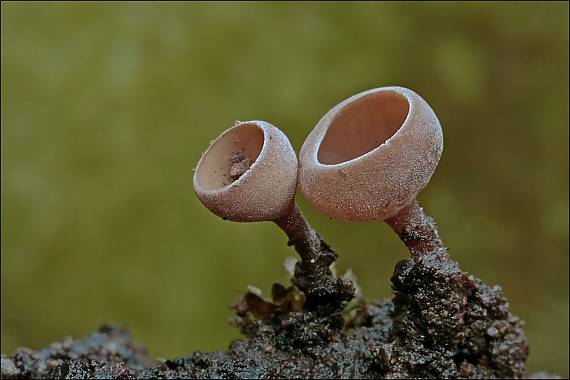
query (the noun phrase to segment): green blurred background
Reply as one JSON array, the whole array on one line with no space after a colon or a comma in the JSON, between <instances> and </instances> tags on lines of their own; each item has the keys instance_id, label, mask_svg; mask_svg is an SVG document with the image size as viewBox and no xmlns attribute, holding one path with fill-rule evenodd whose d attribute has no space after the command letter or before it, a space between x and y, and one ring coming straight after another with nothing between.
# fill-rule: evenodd
<instances>
[{"instance_id":1,"label":"green blurred background","mask_svg":"<svg viewBox=\"0 0 570 380\"><path fill-rule=\"evenodd\" d=\"M192 192L192 169L209 142L237 120L260 119L270 121L286 132L297 151L318 119L336 103L360 91L386 85L401 85L415 90L431 104L444 127L445 147L439 169L418 199L435 218L454 259L488 284L501 284L514 312L525 320L531 350L528 371L546 370L568 376L568 3L113 3L1 3L1 108L1 249L1 351L9 355L18 345L39 348L68 335L83 336L105 321L122 321L155 357L183 356L195 350L223 349L240 334L228 325L229 306L250 283L268 293L273 281L287 281L282 261L294 252L286 244L286 237L271 223L244 224L224 222L207 211ZM384 223L351 224L334 221L310 208L298 194L300 205L313 225L340 254L339 270L353 269L368 298L390 297L390 278L395 262L408 256L405 247Z\"/></svg>"}]
</instances>

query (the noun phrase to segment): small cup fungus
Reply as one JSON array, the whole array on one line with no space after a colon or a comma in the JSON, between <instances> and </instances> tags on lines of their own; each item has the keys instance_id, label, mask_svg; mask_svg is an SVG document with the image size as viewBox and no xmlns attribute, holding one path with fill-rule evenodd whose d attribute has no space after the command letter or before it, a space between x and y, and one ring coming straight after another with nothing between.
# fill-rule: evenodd
<instances>
[{"instance_id":1,"label":"small cup fungus","mask_svg":"<svg viewBox=\"0 0 570 380\"><path fill-rule=\"evenodd\" d=\"M200 200L210 211L224 219L241 222L273 221L288 235L289 245L293 245L303 260L296 264L293 282L307 295L307 300L339 294L348 295L353 289L346 281L334 277L329 267L336 260L336 255L304 219L294 200L297 182L298 166L297 157L286 135L273 125L263 121L238 122L212 142L198 163L194 174L193 183L195 191Z\"/></svg>"},{"instance_id":2,"label":"small cup fungus","mask_svg":"<svg viewBox=\"0 0 570 380\"><path fill-rule=\"evenodd\" d=\"M198 163L194 174L193 183L196 194L206 207L221 218L239 222L271 221L277 220L288 214L293 203L297 180L297 157L287 138L279 129L268 123L261 121L240 122L215 139L211 144Z\"/></svg>"},{"instance_id":3,"label":"small cup fungus","mask_svg":"<svg viewBox=\"0 0 570 380\"><path fill-rule=\"evenodd\" d=\"M410 250L414 258L419 259L423 254L444 249L433 220L425 214L416 201L416 196L428 183L439 161L443 147L443 136L439 121L429 105L416 92L400 87L383 87L360 93L345 100L330 110L317 124L304 143L300 153L299 186L306 199L316 208L334 218L353 221L384 220L395 230Z\"/></svg>"}]
</instances>

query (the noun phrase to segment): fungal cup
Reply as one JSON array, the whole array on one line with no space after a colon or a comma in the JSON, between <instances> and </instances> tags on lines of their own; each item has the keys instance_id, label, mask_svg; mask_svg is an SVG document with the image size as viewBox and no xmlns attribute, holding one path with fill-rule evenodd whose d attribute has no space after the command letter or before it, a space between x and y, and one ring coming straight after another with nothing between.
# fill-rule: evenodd
<instances>
[{"instance_id":1,"label":"fungal cup","mask_svg":"<svg viewBox=\"0 0 570 380\"><path fill-rule=\"evenodd\" d=\"M426 186L433 174L441 156L443 148L443 135L439 121L430 106L417 94L411 90L400 87L383 87L360 93L349 98L337 105L321 118L304 143L300 153L299 183L301 192L313 206L333 218L352 221L367 221L384 220L394 229L406 244L415 258L430 251L443 249L435 223L423 211L416 201L417 194Z\"/></svg>"},{"instance_id":2,"label":"fungal cup","mask_svg":"<svg viewBox=\"0 0 570 380\"><path fill-rule=\"evenodd\" d=\"M297 157L287 138L280 130L268 123L261 121L237 123L213 141L198 163L194 175L193 183L196 194L208 209L220 217L238 222L270 221L278 219L287 213L293 201L297 182Z\"/></svg>"}]
</instances>

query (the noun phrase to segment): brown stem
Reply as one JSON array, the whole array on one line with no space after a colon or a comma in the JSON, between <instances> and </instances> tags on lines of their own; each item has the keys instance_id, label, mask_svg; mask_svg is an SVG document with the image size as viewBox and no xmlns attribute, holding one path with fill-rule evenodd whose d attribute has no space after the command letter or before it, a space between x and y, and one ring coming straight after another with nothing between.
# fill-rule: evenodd
<instances>
[{"instance_id":1,"label":"brown stem","mask_svg":"<svg viewBox=\"0 0 570 380\"><path fill-rule=\"evenodd\" d=\"M353 297L354 289L349 282L335 277L329 267L336 260L337 255L310 226L294 202L288 213L274 221L287 235L289 239L288 245L293 246L302 259L295 265L295 274L292 281L299 289L305 293L308 302L319 303L324 300L325 302L344 301Z\"/></svg>"},{"instance_id":2,"label":"brown stem","mask_svg":"<svg viewBox=\"0 0 570 380\"><path fill-rule=\"evenodd\" d=\"M440 239L436 223L433 218L426 214L416 201L405 207L394 216L385 220L390 226L394 230L409 249L414 260L418 261L420 258L429 253L437 253L447 258L447 250Z\"/></svg>"},{"instance_id":3,"label":"brown stem","mask_svg":"<svg viewBox=\"0 0 570 380\"><path fill-rule=\"evenodd\" d=\"M305 261L312 261L321 260L326 261L326 265L330 265L336 258L336 254L331 249L323 250L323 241L313 228L312 229L294 202L288 213L274 222L286 233L289 238L289 245L293 245L301 257Z\"/></svg>"}]
</instances>

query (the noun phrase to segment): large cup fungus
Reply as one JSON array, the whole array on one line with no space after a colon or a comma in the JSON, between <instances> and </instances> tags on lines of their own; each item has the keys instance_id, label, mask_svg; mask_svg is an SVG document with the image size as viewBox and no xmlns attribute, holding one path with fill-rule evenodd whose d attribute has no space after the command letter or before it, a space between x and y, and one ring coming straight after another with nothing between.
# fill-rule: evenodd
<instances>
[{"instance_id":1,"label":"large cup fungus","mask_svg":"<svg viewBox=\"0 0 570 380\"><path fill-rule=\"evenodd\" d=\"M434 221L426 215L416 201L416 196L428 183L439 161L443 147L443 136L439 121L430 106L415 92L401 87L383 87L360 93L345 100L333 108L321 118L304 143L300 153L299 185L304 196L313 206L333 218L354 221L384 220L395 230L409 248L413 257L417 259L427 252L445 251Z\"/></svg>"}]
</instances>

